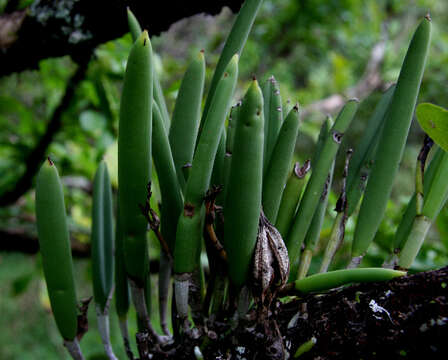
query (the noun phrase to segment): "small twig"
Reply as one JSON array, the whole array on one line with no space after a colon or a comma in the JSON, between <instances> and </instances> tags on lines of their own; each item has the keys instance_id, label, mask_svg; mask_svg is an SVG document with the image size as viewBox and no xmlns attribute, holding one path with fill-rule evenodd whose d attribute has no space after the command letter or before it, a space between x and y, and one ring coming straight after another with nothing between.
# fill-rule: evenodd
<instances>
[{"instance_id":1,"label":"small twig","mask_svg":"<svg viewBox=\"0 0 448 360\"><path fill-rule=\"evenodd\" d=\"M338 214L335 220L331 234L331 236L326 248L319 272L327 272L330 265L334 257L336 252L341 246L343 242L345 235L345 227L347 219L347 205L346 186L346 182L348 174L348 170L349 164L353 151L352 149L347 150L345 164L342 179L342 185L341 194L337 202L335 210Z\"/></svg>"},{"instance_id":2,"label":"small twig","mask_svg":"<svg viewBox=\"0 0 448 360\"><path fill-rule=\"evenodd\" d=\"M215 213L217 207L215 203L217 195L222 191L222 187L218 186L213 186L207 193L205 197L205 205L206 209L205 222L205 228L208 235L208 238L219 255L221 259L227 262L227 256L226 252L224 248L220 242L216 234L215 230L213 226L215 219L216 214Z\"/></svg>"},{"instance_id":3,"label":"small twig","mask_svg":"<svg viewBox=\"0 0 448 360\"><path fill-rule=\"evenodd\" d=\"M227 265L227 255L222 245L218 239L218 236L213 225L216 220L216 214L218 217L219 226L223 224L223 220L222 213L217 215L217 211L222 209L220 206L216 205L216 199L222 190L222 187L215 186L208 191L204 200L206 209L204 233L205 242L207 254L209 256L210 272L210 276L207 285L206 294L203 303L203 310L207 317L210 310L210 305L212 304L211 314L216 313L221 306L222 302L224 289L222 287L223 280Z\"/></svg>"},{"instance_id":4,"label":"small twig","mask_svg":"<svg viewBox=\"0 0 448 360\"><path fill-rule=\"evenodd\" d=\"M150 357L150 337L147 331L141 332L136 334L136 341L140 359L144 360L145 359L149 359Z\"/></svg>"},{"instance_id":5,"label":"small twig","mask_svg":"<svg viewBox=\"0 0 448 360\"><path fill-rule=\"evenodd\" d=\"M83 336L87 333L88 329L88 320L87 315L89 304L93 298L92 296L88 298L83 300L82 299L78 307L80 313L77 318L77 340L81 340Z\"/></svg>"},{"instance_id":6,"label":"small twig","mask_svg":"<svg viewBox=\"0 0 448 360\"><path fill-rule=\"evenodd\" d=\"M434 143L432 139L427 135L425 135L424 141L421 149L417 158L417 166L415 176L415 181L416 203L416 213L417 215L421 214L423 207L424 193L424 189L423 185L424 179L425 166L428 155Z\"/></svg>"},{"instance_id":7,"label":"small twig","mask_svg":"<svg viewBox=\"0 0 448 360\"><path fill-rule=\"evenodd\" d=\"M425 135L424 141L421 149L418 156L418 160L420 163L421 172L424 173L425 166L426 162L429 152L434 144L434 141L427 135Z\"/></svg>"},{"instance_id":8,"label":"small twig","mask_svg":"<svg viewBox=\"0 0 448 360\"><path fill-rule=\"evenodd\" d=\"M84 78L87 70L90 57L90 51L80 62L77 69L68 81L63 95L58 105L53 112L47 124L45 131L36 143L36 146L29 151L24 160L25 170L21 176L14 181L14 186L8 189L0 195L0 206L6 206L12 204L29 190L32 186L34 177L38 171L47 151L55 136L60 130L62 126L62 121L63 115L68 109L75 95L75 90Z\"/></svg>"},{"instance_id":9,"label":"small twig","mask_svg":"<svg viewBox=\"0 0 448 360\"><path fill-rule=\"evenodd\" d=\"M336 206L335 211L340 212L346 212L347 208L346 184L347 180L349 164L353 153L353 149L348 149L346 153L346 157L345 162L342 178L342 185L341 194L337 202Z\"/></svg>"},{"instance_id":10,"label":"small twig","mask_svg":"<svg viewBox=\"0 0 448 360\"><path fill-rule=\"evenodd\" d=\"M142 213L145 217L151 229L155 234L160 243L162 249L170 260L170 261L174 260L172 255L169 247L162 235L160 231L160 220L156 212L152 209L150 205L150 201L152 194L151 185L150 181L147 186L147 196L146 200L145 205L139 204Z\"/></svg>"},{"instance_id":11,"label":"small twig","mask_svg":"<svg viewBox=\"0 0 448 360\"><path fill-rule=\"evenodd\" d=\"M218 239L213 226L212 224L206 224L206 229L208 233L210 239L214 247L222 260L227 262L227 256L226 252L224 248Z\"/></svg>"}]
</instances>

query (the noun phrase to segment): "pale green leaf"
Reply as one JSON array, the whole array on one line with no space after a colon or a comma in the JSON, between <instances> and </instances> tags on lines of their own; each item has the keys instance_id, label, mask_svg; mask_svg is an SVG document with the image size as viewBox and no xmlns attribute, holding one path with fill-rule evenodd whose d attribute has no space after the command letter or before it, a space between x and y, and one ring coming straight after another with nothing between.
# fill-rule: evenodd
<instances>
[{"instance_id":1,"label":"pale green leaf","mask_svg":"<svg viewBox=\"0 0 448 360\"><path fill-rule=\"evenodd\" d=\"M448 111L442 107L429 103L422 103L417 106L416 113L418 121L421 127L430 138L438 145L446 151L448 151Z\"/></svg>"}]
</instances>

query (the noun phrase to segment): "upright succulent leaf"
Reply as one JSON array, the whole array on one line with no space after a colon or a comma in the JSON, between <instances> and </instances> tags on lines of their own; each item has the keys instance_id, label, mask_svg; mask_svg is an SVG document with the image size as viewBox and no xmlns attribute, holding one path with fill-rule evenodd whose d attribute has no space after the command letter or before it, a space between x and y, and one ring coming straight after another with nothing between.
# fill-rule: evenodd
<instances>
[{"instance_id":1,"label":"upright succulent leaf","mask_svg":"<svg viewBox=\"0 0 448 360\"><path fill-rule=\"evenodd\" d=\"M130 300L130 291L127 277L125 268L124 257L124 237L123 230L121 224L121 219L118 208L117 214L117 218L115 242L115 300L116 310L117 314L121 321L125 320L127 318L127 314L129 310Z\"/></svg>"},{"instance_id":2,"label":"upright succulent leaf","mask_svg":"<svg viewBox=\"0 0 448 360\"><path fill-rule=\"evenodd\" d=\"M298 162L294 164L293 169L287 181L282 197L275 226L280 233L283 239L286 239L293 222L294 218L299 202L303 187L306 182L305 178L310 168L310 162L308 159L301 168Z\"/></svg>"},{"instance_id":3,"label":"upright succulent leaf","mask_svg":"<svg viewBox=\"0 0 448 360\"><path fill-rule=\"evenodd\" d=\"M153 93L154 99L158 105L164 122L165 129L168 133L169 125L169 116L165 100L157 71L154 70L153 77ZM136 17L128 7L127 10L128 25L131 33L132 38L134 42L138 39L142 32L141 27ZM157 56L154 52L152 56Z\"/></svg>"},{"instance_id":4,"label":"upright succulent leaf","mask_svg":"<svg viewBox=\"0 0 448 360\"><path fill-rule=\"evenodd\" d=\"M162 202L161 215L161 232L171 251L174 250L177 222L182 210L183 201L181 189L178 180L171 150L167 134L163 123L163 119L158 105L154 102L153 107L153 157L158 176Z\"/></svg>"},{"instance_id":5,"label":"upright succulent leaf","mask_svg":"<svg viewBox=\"0 0 448 360\"><path fill-rule=\"evenodd\" d=\"M91 243L92 245L92 262L93 286L95 303L99 305L103 313L112 290L114 267L114 243L112 205L112 191L106 164L103 160L98 167L94 180L93 187L92 227Z\"/></svg>"},{"instance_id":6,"label":"upright succulent leaf","mask_svg":"<svg viewBox=\"0 0 448 360\"><path fill-rule=\"evenodd\" d=\"M147 222L138 205L145 203L147 195L147 186L151 178L151 143L152 121L152 101L153 85L152 81L153 67L151 44L146 30L140 36L131 49L126 69L121 102L118 144L118 166L119 200L120 213L124 235L125 262L128 275L143 283L146 264L146 236Z\"/></svg>"},{"instance_id":7,"label":"upright succulent leaf","mask_svg":"<svg viewBox=\"0 0 448 360\"><path fill-rule=\"evenodd\" d=\"M136 41L141 34L142 33L142 29L137 19L128 6L127 11L127 15L128 25L133 41Z\"/></svg>"},{"instance_id":8,"label":"upright succulent leaf","mask_svg":"<svg viewBox=\"0 0 448 360\"><path fill-rule=\"evenodd\" d=\"M208 114L209 108L219 81L225 70L225 68L234 54L241 55L243 49L259 9L263 1L261 0L246 0L243 4L233 25L230 33L226 41L218 62L211 82L202 118L204 120Z\"/></svg>"},{"instance_id":9,"label":"upright succulent leaf","mask_svg":"<svg viewBox=\"0 0 448 360\"><path fill-rule=\"evenodd\" d=\"M175 104L171 126L169 134L169 142L171 146L172 154L179 183L182 189L185 189L186 180L183 174L182 168L187 164L191 164L193 157L199 127L201 107L205 75L205 61L203 52L201 51L190 64L183 78Z\"/></svg>"},{"instance_id":10,"label":"upright succulent leaf","mask_svg":"<svg viewBox=\"0 0 448 360\"><path fill-rule=\"evenodd\" d=\"M419 124L428 136L445 151L448 151L448 111L442 107L433 104L427 103L422 103L417 106L416 113Z\"/></svg>"},{"instance_id":11,"label":"upright succulent leaf","mask_svg":"<svg viewBox=\"0 0 448 360\"><path fill-rule=\"evenodd\" d=\"M278 139L281 126L282 126L283 118L282 103L278 84L273 75L263 84L262 89L264 101L264 117L265 121L264 126L264 175L268 170L268 166L270 166L271 157ZM288 115L291 113L289 110Z\"/></svg>"},{"instance_id":12,"label":"upright succulent leaf","mask_svg":"<svg viewBox=\"0 0 448 360\"><path fill-rule=\"evenodd\" d=\"M263 100L261 91L255 79L244 97L235 131L235 138L227 193L225 201L224 212L225 221L224 226L224 245L227 252L229 265L229 276L235 285L240 286L244 284L247 278L254 248L256 243L261 205L263 159Z\"/></svg>"},{"instance_id":13,"label":"upright succulent leaf","mask_svg":"<svg viewBox=\"0 0 448 360\"><path fill-rule=\"evenodd\" d=\"M312 163L312 174L303 194L294 223L288 235L286 242L291 264L290 279L296 277L301 247L315 212L317 208L331 167L342 140L344 134L348 128L355 114L358 107L358 99L349 100L339 114L324 143L319 158L314 165Z\"/></svg>"},{"instance_id":14,"label":"upright succulent leaf","mask_svg":"<svg viewBox=\"0 0 448 360\"><path fill-rule=\"evenodd\" d=\"M428 17L423 19L415 32L404 60L393 96L384 119L384 127L375 158L356 225L354 239L352 245L352 257L359 257L364 255L373 239L383 217L392 188L393 182L398 169L411 123L429 48L431 29L431 23Z\"/></svg>"},{"instance_id":15,"label":"upright succulent leaf","mask_svg":"<svg viewBox=\"0 0 448 360\"><path fill-rule=\"evenodd\" d=\"M271 223L275 223L280 205L282 195L292 160L299 128L299 109L297 105L290 111L277 136L277 140L273 149L264 179L263 184L263 210L266 216Z\"/></svg>"},{"instance_id":16,"label":"upright succulent leaf","mask_svg":"<svg viewBox=\"0 0 448 360\"><path fill-rule=\"evenodd\" d=\"M347 180L347 199L348 209L347 213L349 217L354 212L357 207L362 194L365 188L374 158L384 123L384 118L395 88L394 84L382 96L368 122L365 130L355 149L354 154L350 162Z\"/></svg>"},{"instance_id":17,"label":"upright succulent leaf","mask_svg":"<svg viewBox=\"0 0 448 360\"><path fill-rule=\"evenodd\" d=\"M42 166L37 177L36 188L36 212L38 236L45 278L53 314L60 333L65 340L74 340L77 334L77 303L70 242L65 209L63 191L57 169L51 160L47 160Z\"/></svg>"},{"instance_id":18,"label":"upright succulent leaf","mask_svg":"<svg viewBox=\"0 0 448 360\"><path fill-rule=\"evenodd\" d=\"M204 212L204 208L203 204L205 195L209 187L215 158L226 116L229 110L238 75L238 55L235 55L229 63L218 85L205 120L203 130L200 136L185 191L184 208L179 220L176 236L176 241L174 258L175 262L174 267L176 273L192 273L198 266L198 255L200 251L202 232L201 225Z\"/></svg>"}]
</instances>

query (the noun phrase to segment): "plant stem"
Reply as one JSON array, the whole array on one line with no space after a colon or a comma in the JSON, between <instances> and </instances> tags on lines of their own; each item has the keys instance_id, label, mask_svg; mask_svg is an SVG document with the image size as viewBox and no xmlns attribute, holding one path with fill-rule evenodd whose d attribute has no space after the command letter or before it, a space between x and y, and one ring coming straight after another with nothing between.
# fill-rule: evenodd
<instances>
[{"instance_id":1,"label":"plant stem","mask_svg":"<svg viewBox=\"0 0 448 360\"><path fill-rule=\"evenodd\" d=\"M331 188L333 177L334 168L335 162L333 162L325 184L324 190L322 194L320 202L313 217L310 227L308 231L304 240L305 249L302 253L299 265L298 278L299 279L306 277L307 273L308 273L314 251L320 239L320 234L324 219L327 207L329 194Z\"/></svg>"},{"instance_id":2,"label":"plant stem","mask_svg":"<svg viewBox=\"0 0 448 360\"><path fill-rule=\"evenodd\" d=\"M129 334L127 321L127 317L124 318L120 319L119 320L119 325L120 331L122 336L125 349L125 351L129 360L134 360L134 357L131 348L129 338Z\"/></svg>"},{"instance_id":3,"label":"plant stem","mask_svg":"<svg viewBox=\"0 0 448 360\"><path fill-rule=\"evenodd\" d=\"M401 252L398 264L399 268L404 269L408 269L412 264L419 251L421 246L432 223L430 219L423 215L418 215L414 220L414 222L408 238Z\"/></svg>"},{"instance_id":4,"label":"plant stem","mask_svg":"<svg viewBox=\"0 0 448 360\"><path fill-rule=\"evenodd\" d=\"M310 266L313 254L313 252L309 249L305 249L302 253L299 265L298 273L297 278L299 280L306 277L307 274Z\"/></svg>"},{"instance_id":5,"label":"plant stem","mask_svg":"<svg viewBox=\"0 0 448 360\"><path fill-rule=\"evenodd\" d=\"M101 338L107 357L111 360L118 360L113 351L110 339L109 313L110 297L108 302L103 310L99 304L96 304L96 311L98 328Z\"/></svg>"},{"instance_id":6,"label":"plant stem","mask_svg":"<svg viewBox=\"0 0 448 360\"><path fill-rule=\"evenodd\" d=\"M164 339L157 334L153 328L150 320L145 299L145 294L143 286L138 286L134 280L129 279L131 289L132 299L139 319L154 340L158 343L164 342Z\"/></svg>"},{"instance_id":7,"label":"plant stem","mask_svg":"<svg viewBox=\"0 0 448 360\"><path fill-rule=\"evenodd\" d=\"M182 274L176 274L174 278L174 289L177 314L180 319L181 325L184 331L188 331L189 329L188 313L189 287L191 279L191 273L186 273Z\"/></svg>"},{"instance_id":8,"label":"plant stem","mask_svg":"<svg viewBox=\"0 0 448 360\"><path fill-rule=\"evenodd\" d=\"M160 323L163 333L168 336L172 336L171 335L168 328L167 316L168 302L168 297L171 280L172 260L163 252L161 252L160 257L160 266L158 288L159 286L159 309Z\"/></svg>"},{"instance_id":9,"label":"plant stem","mask_svg":"<svg viewBox=\"0 0 448 360\"><path fill-rule=\"evenodd\" d=\"M299 206L295 220L285 242L288 249L290 260L290 280L296 279L301 246L312 221L315 212L318 206L321 195L324 188L327 177L344 135L350 124L357 110L359 101L356 98L348 101L344 107L340 112L330 132L325 139L319 158L315 164L313 164L312 174L308 182L301 200Z\"/></svg>"},{"instance_id":10,"label":"plant stem","mask_svg":"<svg viewBox=\"0 0 448 360\"><path fill-rule=\"evenodd\" d=\"M203 268L197 268L192 274L189 289L189 306L190 304L192 318L196 326L198 325L202 325L203 320L202 313L202 302L203 298L202 294L203 284L202 278L203 274Z\"/></svg>"},{"instance_id":11,"label":"plant stem","mask_svg":"<svg viewBox=\"0 0 448 360\"><path fill-rule=\"evenodd\" d=\"M337 202L335 210L339 213L335 219L330 238L325 251L323 260L321 265L320 272L327 272L328 268L332 261L337 250L342 244L345 234L345 226L347 218L347 195L346 190L348 170L350 161L353 152L352 148L346 151L346 157L344 169L343 173L342 186L341 194Z\"/></svg>"},{"instance_id":12,"label":"plant stem","mask_svg":"<svg viewBox=\"0 0 448 360\"><path fill-rule=\"evenodd\" d=\"M222 275L223 274L218 274L215 280L215 284L212 295L211 306L211 312L210 310L211 315L218 313L222 307L224 300L227 287L227 282L228 282L227 278Z\"/></svg>"},{"instance_id":13,"label":"plant stem","mask_svg":"<svg viewBox=\"0 0 448 360\"><path fill-rule=\"evenodd\" d=\"M360 264L362 260L364 255L359 255L361 256L353 257L347 267L347 269L353 269L357 268Z\"/></svg>"},{"instance_id":14,"label":"plant stem","mask_svg":"<svg viewBox=\"0 0 448 360\"><path fill-rule=\"evenodd\" d=\"M243 319L247 313L248 312L251 299L251 293L248 287L247 286L243 286L239 294L238 299L238 304L237 309L238 317L239 319Z\"/></svg>"},{"instance_id":15,"label":"plant stem","mask_svg":"<svg viewBox=\"0 0 448 360\"><path fill-rule=\"evenodd\" d=\"M334 221L331 233L331 235L326 248L319 272L323 273L327 272L337 250L340 246L343 240L344 235L345 221L344 213L338 213Z\"/></svg>"},{"instance_id":16,"label":"plant stem","mask_svg":"<svg viewBox=\"0 0 448 360\"><path fill-rule=\"evenodd\" d=\"M75 340L64 340L64 345L67 349L71 356L74 360L83 360L85 359L83 355L77 338L73 339Z\"/></svg>"}]
</instances>

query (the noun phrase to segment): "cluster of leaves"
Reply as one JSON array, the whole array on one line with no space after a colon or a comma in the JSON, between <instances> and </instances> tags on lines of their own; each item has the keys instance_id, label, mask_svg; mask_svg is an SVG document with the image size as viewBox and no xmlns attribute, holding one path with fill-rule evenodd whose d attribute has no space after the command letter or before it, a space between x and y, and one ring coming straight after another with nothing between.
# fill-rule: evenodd
<instances>
[{"instance_id":1,"label":"cluster of leaves","mask_svg":"<svg viewBox=\"0 0 448 360\"><path fill-rule=\"evenodd\" d=\"M291 98L299 98L306 104L334 92L339 92L352 85L362 72L368 50L381 34L381 24L390 17L390 35L393 39L399 31L397 18L406 10L400 2L389 2L385 13L386 3L378 2L366 2L367 11L350 0L338 5L320 1L306 2L301 5L281 0L275 5L266 3L259 19L260 25L247 45L242 61L247 60L241 68L242 78L248 78L248 74L268 67L280 81L282 93ZM111 166L112 184L116 186L117 182L115 153L118 118L119 96L125 61L131 45L130 36L107 44L96 50L96 58L90 65L87 77L78 91L74 102L64 117L64 130L51 146L50 153L63 174L75 174L91 179L99 159L105 156ZM14 179L25 169L17 165L36 142L36 136L45 132L44 121L56 107L64 89L66 81L74 70L74 66L68 58L42 61L40 72L14 75L2 81L1 87L13 89L7 96L2 97L0 120L7 130L1 134L4 145L0 151L0 168L15 170L4 172L8 175L0 180L0 193L14 185ZM67 194L72 226L88 241L87 230L90 226L90 201L80 189L72 189ZM424 99L442 99L446 91L439 80L447 77L441 65L445 61L443 57L432 54L428 74L423 84ZM401 205L390 201L387 210L388 222L382 224L376 240L378 245L370 255L370 263L378 265L384 254L382 247L392 236L400 217ZM172 80L180 79L179 72L185 69L174 59L160 51L164 56L163 67L159 66L164 84L172 84L164 87L168 100L174 100L180 83ZM439 244L430 243L422 252L420 269L446 262L446 250ZM397 70L403 54L399 52L387 56L384 77L387 81L396 77ZM435 35L435 52L442 52L446 47L447 38ZM217 39L202 41L206 49L216 48L221 35L217 35ZM8 226L11 215L18 214L18 209L1 209ZM276 62L273 66L268 58L260 55L272 51L276 54ZM317 126L309 126L306 132L310 138L317 137ZM442 211L439 227L442 232L446 226L446 211ZM31 213L33 208L27 195L28 202L19 211ZM365 32L357 33L360 22L372 25ZM310 154L303 150L295 156L303 160ZM273 21L269 15L274 10L281 21ZM395 195L399 199L407 200L409 192ZM163 38L153 40L155 48L163 43ZM329 220L323 231L324 239L329 232ZM410 155L411 169L416 157L415 151ZM334 31L339 19L345 20L340 24L341 31ZM285 39L283 29L294 29ZM336 197L333 193L330 197L330 204L336 204ZM346 229L349 233L354 230L350 221ZM303 16L292 17L293 11L299 11ZM345 259L335 261L336 268ZM421 3L421 7L426 10L428 3ZM371 14L368 22L363 14ZM212 64L217 61L211 56L209 60ZM327 19L325 26L318 20ZM409 181L408 189L412 188L413 181ZM331 78L329 86L322 85ZM156 189L155 197L160 199L160 195ZM298 84L299 92L292 91ZM311 31L302 32L305 27ZM291 46L296 41L299 45Z\"/></svg>"}]
</instances>

